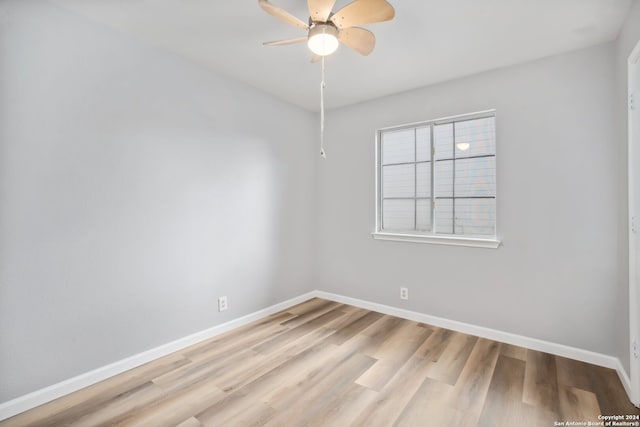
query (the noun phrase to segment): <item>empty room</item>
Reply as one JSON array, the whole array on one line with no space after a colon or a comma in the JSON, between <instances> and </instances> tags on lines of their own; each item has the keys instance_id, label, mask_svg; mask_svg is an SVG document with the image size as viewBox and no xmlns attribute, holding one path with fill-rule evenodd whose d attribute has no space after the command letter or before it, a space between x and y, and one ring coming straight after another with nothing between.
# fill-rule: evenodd
<instances>
[{"instance_id":1,"label":"empty room","mask_svg":"<svg viewBox=\"0 0 640 427\"><path fill-rule=\"evenodd\" d=\"M0 0L0 426L181 426L418 426L640 426L640 0L268 0Z\"/></svg>"}]
</instances>

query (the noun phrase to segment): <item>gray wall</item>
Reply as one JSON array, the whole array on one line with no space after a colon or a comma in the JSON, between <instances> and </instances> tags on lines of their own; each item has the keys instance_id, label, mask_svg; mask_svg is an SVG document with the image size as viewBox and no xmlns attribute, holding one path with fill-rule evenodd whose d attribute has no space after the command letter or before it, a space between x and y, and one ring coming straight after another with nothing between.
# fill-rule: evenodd
<instances>
[{"instance_id":1,"label":"gray wall","mask_svg":"<svg viewBox=\"0 0 640 427\"><path fill-rule=\"evenodd\" d=\"M0 281L0 403L10 399L289 298L310 290L311 237L316 144L310 130L315 128L315 116L247 87L220 77L172 55L147 46L42 1L11 0L0 3ZM229 310L218 314L215 303L219 295L229 296Z\"/></svg>"},{"instance_id":2,"label":"gray wall","mask_svg":"<svg viewBox=\"0 0 640 427\"><path fill-rule=\"evenodd\" d=\"M620 162L620 166L616 173L618 184L620 212L617 219L619 240L618 249L618 266L620 273L620 279L618 283L618 306L616 312L616 355L622 362L626 370L630 372L629 334L628 247L628 198L627 173L627 60L631 52L640 38L640 0L634 0L628 16L615 44L615 68L616 72L615 83L616 141L615 145Z\"/></svg>"},{"instance_id":3,"label":"gray wall","mask_svg":"<svg viewBox=\"0 0 640 427\"><path fill-rule=\"evenodd\" d=\"M319 289L612 355L615 342L615 312L618 308L618 221L620 216L619 183L620 158L613 135L614 45L609 44L486 73L331 111L327 119L327 160L319 162L318 262L315 275ZM374 135L376 128L489 109L497 108L497 142L498 232L504 244L497 250L372 240L374 221ZM399 300L399 286L408 286L411 300L404 302Z\"/></svg>"}]
</instances>

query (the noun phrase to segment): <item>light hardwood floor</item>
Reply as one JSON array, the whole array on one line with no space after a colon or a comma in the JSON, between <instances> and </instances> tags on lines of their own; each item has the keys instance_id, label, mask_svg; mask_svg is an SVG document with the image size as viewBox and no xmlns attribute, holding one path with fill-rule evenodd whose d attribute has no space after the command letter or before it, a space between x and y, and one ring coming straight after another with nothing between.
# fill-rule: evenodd
<instances>
[{"instance_id":1,"label":"light hardwood floor","mask_svg":"<svg viewBox=\"0 0 640 427\"><path fill-rule=\"evenodd\" d=\"M320 299L313 299L284 311L127 372L4 421L0 426L96 426L111 425L155 427L242 426L553 426L555 421L598 421L598 415L627 415L640 414L629 402L615 371L604 368Z\"/></svg>"}]
</instances>

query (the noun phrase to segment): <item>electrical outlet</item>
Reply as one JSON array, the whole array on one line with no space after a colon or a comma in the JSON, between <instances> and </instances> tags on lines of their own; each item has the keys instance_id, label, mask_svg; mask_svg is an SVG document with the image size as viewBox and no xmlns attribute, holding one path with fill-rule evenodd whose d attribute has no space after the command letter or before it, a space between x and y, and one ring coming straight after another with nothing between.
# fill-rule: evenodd
<instances>
[{"instance_id":1,"label":"electrical outlet","mask_svg":"<svg viewBox=\"0 0 640 427\"><path fill-rule=\"evenodd\" d=\"M218 311L221 312L227 310L228 306L227 296L222 296L218 298Z\"/></svg>"},{"instance_id":2,"label":"electrical outlet","mask_svg":"<svg viewBox=\"0 0 640 427\"><path fill-rule=\"evenodd\" d=\"M408 292L408 288L404 287L401 287L400 290L400 298L403 300L408 300L409 298Z\"/></svg>"},{"instance_id":3,"label":"electrical outlet","mask_svg":"<svg viewBox=\"0 0 640 427\"><path fill-rule=\"evenodd\" d=\"M634 340L633 345L633 354L636 359L639 357L638 352L638 345L636 340Z\"/></svg>"}]
</instances>

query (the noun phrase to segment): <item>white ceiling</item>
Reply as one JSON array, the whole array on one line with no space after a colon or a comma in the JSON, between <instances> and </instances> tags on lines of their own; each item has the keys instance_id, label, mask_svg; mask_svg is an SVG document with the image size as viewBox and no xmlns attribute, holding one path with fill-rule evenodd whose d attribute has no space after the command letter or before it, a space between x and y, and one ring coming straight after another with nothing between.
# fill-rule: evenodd
<instances>
[{"instance_id":1,"label":"white ceiling","mask_svg":"<svg viewBox=\"0 0 640 427\"><path fill-rule=\"evenodd\" d=\"M377 45L371 56L363 57L344 46L326 60L327 82L327 104L330 109L447 80L613 40L616 36L630 7L630 0L390 0L397 14L393 21L365 26L377 36ZM263 12L255 0L52 0L56 3L97 21L144 40L307 109L317 112L319 104L320 63L311 64L309 51L305 44L271 47L263 47L261 42L305 35L303 31L280 21ZM308 14L305 0L271 0L278 6L306 21ZM334 11L350 1L338 0Z\"/></svg>"}]
</instances>

